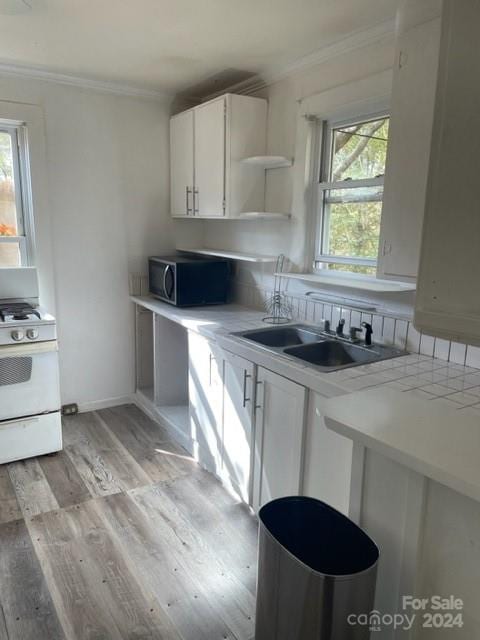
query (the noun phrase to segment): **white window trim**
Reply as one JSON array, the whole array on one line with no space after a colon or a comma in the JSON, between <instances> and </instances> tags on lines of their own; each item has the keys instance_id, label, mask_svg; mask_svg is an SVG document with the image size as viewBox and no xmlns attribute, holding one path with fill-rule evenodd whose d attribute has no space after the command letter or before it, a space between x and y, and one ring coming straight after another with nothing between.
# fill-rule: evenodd
<instances>
[{"instance_id":1,"label":"white window trim","mask_svg":"<svg viewBox=\"0 0 480 640\"><path fill-rule=\"evenodd\" d=\"M326 178L330 175L330 166L332 154L331 149L333 142L333 130L343 126L351 126L362 122L366 122L390 116L389 110L384 107L373 112L358 114L349 118L318 120L317 125L317 140L319 141L320 157L318 164L319 170L316 175L316 185L314 201L315 231L313 259L313 273L325 273L325 267L329 264L337 264L378 268L378 256L374 258L362 258L335 256L323 252L325 229L325 212L323 204L325 192L334 189L348 189L352 188L384 186L384 177L344 181L331 181ZM373 274L361 276L368 278L377 277ZM319 267L317 263L321 263L325 266Z\"/></svg>"},{"instance_id":2,"label":"white window trim","mask_svg":"<svg viewBox=\"0 0 480 640\"><path fill-rule=\"evenodd\" d=\"M0 243L19 243L21 266L33 266L35 262L35 253L34 230L30 171L27 132L25 123L18 121L13 121L0 119L0 131L7 132L11 135L13 144L18 152L13 153L13 166L18 230L21 235L15 236L0 236Z\"/></svg>"}]
</instances>

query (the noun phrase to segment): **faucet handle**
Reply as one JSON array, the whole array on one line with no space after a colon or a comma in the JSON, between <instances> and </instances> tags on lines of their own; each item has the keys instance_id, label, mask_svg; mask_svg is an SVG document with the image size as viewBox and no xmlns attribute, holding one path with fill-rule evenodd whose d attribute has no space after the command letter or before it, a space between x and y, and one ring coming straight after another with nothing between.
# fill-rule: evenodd
<instances>
[{"instance_id":1,"label":"faucet handle","mask_svg":"<svg viewBox=\"0 0 480 640\"><path fill-rule=\"evenodd\" d=\"M366 322L362 322L361 325L365 330L365 345L370 346L372 343L372 336L373 332L372 325Z\"/></svg>"},{"instance_id":2,"label":"faucet handle","mask_svg":"<svg viewBox=\"0 0 480 640\"><path fill-rule=\"evenodd\" d=\"M321 326L323 331L328 332L330 331L330 321L326 319L322 319L320 322Z\"/></svg>"}]
</instances>

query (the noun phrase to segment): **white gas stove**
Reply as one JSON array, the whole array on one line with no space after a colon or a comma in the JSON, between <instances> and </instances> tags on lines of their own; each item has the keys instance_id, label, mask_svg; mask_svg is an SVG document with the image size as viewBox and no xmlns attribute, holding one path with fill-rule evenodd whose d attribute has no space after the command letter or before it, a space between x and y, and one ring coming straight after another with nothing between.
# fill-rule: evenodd
<instances>
[{"instance_id":1,"label":"white gas stove","mask_svg":"<svg viewBox=\"0 0 480 640\"><path fill-rule=\"evenodd\" d=\"M56 327L55 318L49 314L42 308L38 306L33 306L28 302L24 301L8 302L4 302L0 301L0 346L11 344L26 343L30 342L56 340Z\"/></svg>"},{"instance_id":2,"label":"white gas stove","mask_svg":"<svg viewBox=\"0 0 480 640\"><path fill-rule=\"evenodd\" d=\"M59 381L58 350L55 319L38 305L38 289L36 269L0 269L0 463L36 456L60 450L62 446Z\"/></svg>"}]
</instances>

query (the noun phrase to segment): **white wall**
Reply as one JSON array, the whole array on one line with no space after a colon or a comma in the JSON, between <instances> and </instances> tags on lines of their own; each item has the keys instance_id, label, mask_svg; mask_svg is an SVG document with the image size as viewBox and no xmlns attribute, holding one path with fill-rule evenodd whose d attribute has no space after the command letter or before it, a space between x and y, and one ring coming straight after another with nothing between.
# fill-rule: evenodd
<instances>
[{"instance_id":1,"label":"white wall","mask_svg":"<svg viewBox=\"0 0 480 640\"><path fill-rule=\"evenodd\" d=\"M284 155L295 158L295 165L290 168L280 169L267 172L266 185L266 207L268 211L293 213L291 221L208 221L204 223L204 242L206 246L275 255L281 252L292 258L296 268L302 268L300 262L304 256L307 221L304 211L297 206L298 198L303 199L302 185L296 188L295 181L302 180L303 176L298 177L298 165L305 159L295 156L306 150L297 148L299 115L307 98L363 79L392 69L395 45L394 33L377 42L335 57L311 68L294 74L270 85L256 95L268 99L267 153ZM272 266L252 267L245 263L237 263L237 283L265 290L272 287ZM290 281L287 286L290 293L299 293L306 288L301 284ZM410 296L408 303L409 308L412 301Z\"/></svg>"},{"instance_id":2,"label":"white wall","mask_svg":"<svg viewBox=\"0 0 480 640\"><path fill-rule=\"evenodd\" d=\"M134 388L133 329L133 312L128 296L128 271L144 269L147 255L170 250L173 245L173 224L169 216L168 105L151 100L109 94L44 82L3 77L0 81L0 100L39 105L43 113L46 144L46 169L44 173L48 186L50 220L39 211L36 217L39 260L47 252L51 251L54 277L42 278L42 300L52 306L55 298L59 333L62 403L76 402L84 406L129 395ZM51 247L47 247L46 238L51 239Z\"/></svg>"}]
</instances>

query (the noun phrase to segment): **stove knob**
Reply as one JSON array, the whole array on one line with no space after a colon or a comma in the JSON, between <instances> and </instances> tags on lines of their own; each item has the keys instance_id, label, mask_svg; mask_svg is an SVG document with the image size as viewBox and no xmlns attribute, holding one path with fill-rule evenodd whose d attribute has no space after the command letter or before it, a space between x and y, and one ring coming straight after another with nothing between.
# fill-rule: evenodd
<instances>
[{"instance_id":1,"label":"stove knob","mask_svg":"<svg viewBox=\"0 0 480 640\"><path fill-rule=\"evenodd\" d=\"M11 336L14 341L19 341L23 340L24 336L24 335L23 331L19 330L15 330L11 332Z\"/></svg>"},{"instance_id":2,"label":"stove knob","mask_svg":"<svg viewBox=\"0 0 480 640\"><path fill-rule=\"evenodd\" d=\"M39 334L38 330L36 329L28 329L26 334L28 339L32 340L36 340L38 338Z\"/></svg>"}]
</instances>

